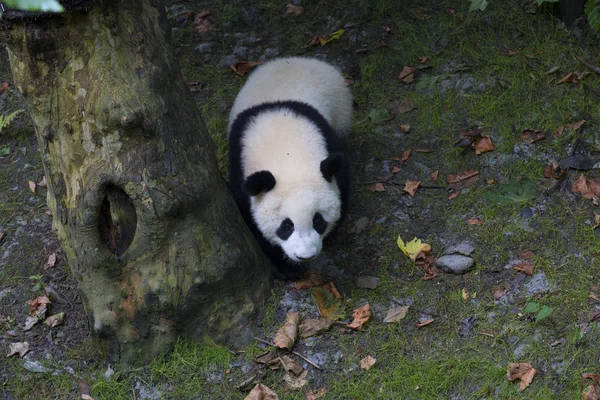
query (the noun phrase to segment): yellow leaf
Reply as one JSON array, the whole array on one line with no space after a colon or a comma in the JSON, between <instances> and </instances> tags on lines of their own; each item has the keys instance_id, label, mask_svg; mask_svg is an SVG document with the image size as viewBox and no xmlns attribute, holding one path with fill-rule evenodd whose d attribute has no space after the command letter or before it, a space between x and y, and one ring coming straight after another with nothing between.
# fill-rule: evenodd
<instances>
[{"instance_id":1,"label":"yellow leaf","mask_svg":"<svg viewBox=\"0 0 600 400\"><path fill-rule=\"evenodd\" d=\"M431 245L424 243L422 243L420 239L414 238L409 242L405 244L399 235L397 242L398 246L402 252L414 262L416 261L416 259L421 252L428 253L431 249Z\"/></svg>"},{"instance_id":2,"label":"yellow leaf","mask_svg":"<svg viewBox=\"0 0 600 400\"><path fill-rule=\"evenodd\" d=\"M328 35L324 37L319 37L319 41L322 47L323 46L333 40L336 40L340 38L345 31L344 29L341 29Z\"/></svg>"}]
</instances>

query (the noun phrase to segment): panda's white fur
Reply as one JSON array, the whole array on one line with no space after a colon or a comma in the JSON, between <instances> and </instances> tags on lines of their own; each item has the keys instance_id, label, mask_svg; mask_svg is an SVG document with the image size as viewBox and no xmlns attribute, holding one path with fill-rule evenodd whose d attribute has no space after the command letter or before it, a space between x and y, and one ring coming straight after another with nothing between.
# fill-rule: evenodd
<instances>
[{"instance_id":1,"label":"panda's white fur","mask_svg":"<svg viewBox=\"0 0 600 400\"><path fill-rule=\"evenodd\" d=\"M265 252L270 256L279 276L293 278L297 271L289 264L311 260L322 250L322 240L331 232L342 217L348 192L347 161L345 154L345 136L350 132L352 116L352 97L344 79L335 68L320 60L304 58L284 58L271 61L260 67L253 73L237 96L230 114L229 133L229 159L230 183L241 211Z\"/></svg>"}]
</instances>

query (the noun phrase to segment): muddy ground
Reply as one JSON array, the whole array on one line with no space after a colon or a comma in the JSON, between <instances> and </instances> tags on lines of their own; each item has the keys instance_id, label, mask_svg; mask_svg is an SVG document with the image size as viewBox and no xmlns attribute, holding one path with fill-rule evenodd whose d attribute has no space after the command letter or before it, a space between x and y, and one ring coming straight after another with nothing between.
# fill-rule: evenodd
<instances>
[{"instance_id":1,"label":"muddy ground","mask_svg":"<svg viewBox=\"0 0 600 400\"><path fill-rule=\"evenodd\" d=\"M572 187L582 174L599 181L600 78L576 60L580 56L599 66L598 41L583 19L569 30L553 15L551 6L538 7L534 1L492 1L485 11L468 13L469 1L372 1L294 0L289 4L304 8L297 16L285 1L176 1L167 6L180 65L213 137L224 175L226 166L226 114L245 79L229 67L239 61L264 61L278 56L299 55L330 61L345 74L355 99L355 117L350 143L352 163L352 200L348 218L312 267L323 283L333 282L341 294L340 319L324 334L299 341L293 349L319 367L293 356L307 372L307 383L298 389L288 387L281 370L272 371L252 359L269 348L255 339L243 348L226 349L211 343L177 343L173 353L143 368L125 369L108 365L93 348L79 297L51 227L42 185L31 192L28 181L39 183L44 175L30 118L24 112L0 133L0 149L9 148L9 154L0 157L0 310L0 348L7 352L10 343L28 341L31 349L23 358L0 356L0 399L75 399L86 393L97 399L223 399L244 398L258 379L286 399L301 399L322 388L327 399L542 399L577 398L593 381L581 375L599 371L598 324L600 297L595 198L585 198ZM290 282L279 282L265 307L265 317L254 336L270 342L289 312L298 310L303 320L319 316L313 287L300 289ZM461 274L455 264L444 270L414 264L397 246L398 235L407 242L415 237L431 245L431 255L474 263ZM51 328L40 323L24 332L28 301L45 292L51 296L50 314L65 312L64 324ZM1 52L0 81L10 84L0 97L1 115L26 107L11 81L6 54ZM530 363L537 372L527 389L505 379L508 363ZM346 327L354 309L369 303L373 318L359 332ZM407 315L396 323L383 323L389 308L408 307ZM450 176L477 170L478 176L457 186L448 184ZM340 38L311 46L312 38L342 30ZM494 149L478 155L473 147L484 145L479 136L489 136ZM407 179L421 183L413 198L403 190ZM378 359L369 371L359 367L367 355ZM47 266L51 254L58 255L54 267ZM546 169L555 161L563 171Z\"/></svg>"}]
</instances>

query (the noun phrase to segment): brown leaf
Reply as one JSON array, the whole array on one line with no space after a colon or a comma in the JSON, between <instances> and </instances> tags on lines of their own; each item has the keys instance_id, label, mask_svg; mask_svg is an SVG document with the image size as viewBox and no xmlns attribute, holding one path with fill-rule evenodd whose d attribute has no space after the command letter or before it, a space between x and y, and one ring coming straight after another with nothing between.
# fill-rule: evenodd
<instances>
[{"instance_id":1,"label":"brown leaf","mask_svg":"<svg viewBox=\"0 0 600 400\"><path fill-rule=\"evenodd\" d=\"M294 359L286 355L282 355L280 359L285 372L283 379L288 385L290 387L294 389L298 389L304 386L308 382L306 378L309 371L303 369Z\"/></svg>"},{"instance_id":2,"label":"brown leaf","mask_svg":"<svg viewBox=\"0 0 600 400\"><path fill-rule=\"evenodd\" d=\"M591 228L594 229L595 229L599 227L600 225L600 214L598 214L594 213L594 215L595 225Z\"/></svg>"},{"instance_id":3,"label":"brown leaf","mask_svg":"<svg viewBox=\"0 0 600 400\"><path fill-rule=\"evenodd\" d=\"M373 366L374 366L377 361L377 359L371 356L367 356L367 357L361 360L360 367L361 369L368 370Z\"/></svg>"},{"instance_id":4,"label":"brown leaf","mask_svg":"<svg viewBox=\"0 0 600 400\"><path fill-rule=\"evenodd\" d=\"M35 193L36 189L36 184L32 181L28 181L28 185L30 189L31 192Z\"/></svg>"},{"instance_id":5,"label":"brown leaf","mask_svg":"<svg viewBox=\"0 0 600 400\"><path fill-rule=\"evenodd\" d=\"M280 400L276 393L266 386L260 383L259 382L245 398L244 400Z\"/></svg>"},{"instance_id":6,"label":"brown leaf","mask_svg":"<svg viewBox=\"0 0 600 400\"><path fill-rule=\"evenodd\" d=\"M341 304L341 300L337 298L330 292L322 287L317 287L313 289L311 296L316 304L318 309L321 316L326 317L330 319L338 319L342 317L344 313L340 310Z\"/></svg>"},{"instance_id":7,"label":"brown leaf","mask_svg":"<svg viewBox=\"0 0 600 400\"><path fill-rule=\"evenodd\" d=\"M473 142L471 146L475 149L477 155L482 154L486 152L493 151L495 148L492 143L491 138L488 136L482 136L481 138Z\"/></svg>"},{"instance_id":8,"label":"brown leaf","mask_svg":"<svg viewBox=\"0 0 600 400\"><path fill-rule=\"evenodd\" d=\"M361 330L364 324L365 324L370 320L371 316L371 312L369 302L363 306L358 308L353 311L353 321L346 327L357 330Z\"/></svg>"},{"instance_id":9,"label":"brown leaf","mask_svg":"<svg viewBox=\"0 0 600 400\"><path fill-rule=\"evenodd\" d=\"M434 151L434 149L430 148L414 148L412 149L414 152L423 153L430 153Z\"/></svg>"},{"instance_id":10,"label":"brown leaf","mask_svg":"<svg viewBox=\"0 0 600 400\"><path fill-rule=\"evenodd\" d=\"M61 312L48 317L44 322L44 324L50 327L54 327L63 323L64 318L64 314L65 313Z\"/></svg>"},{"instance_id":11,"label":"brown leaf","mask_svg":"<svg viewBox=\"0 0 600 400\"><path fill-rule=\"evenodd\" d=\"M37 186L44 188L47 186L47 181L45 175L44 175L40 181L40 182L37 183Z\"/></svg>"},{"instance_id":12,"label":"brown leaf","mask_svg":"<svg viewBox=\"0 0 600 400\"><path fill-rule=\"evenodd\" d=\"M506 294L507 288L505 284L500 284L491 289L493 290L493 294L494 300L498 300Z\"/></svg>"},{"instance_id":13,"label":"brown leaf","mask_svg":"<svg viewBox=\"0 0 600 400\"><path fill-rule=\"evenodd\" d=\"M29 350L29 343L27 342L13 342L15 343L10 343L9 348L9 352L7 355L7 357L17 354L22 358Z\"/></svg>"},{"instance_id":14,"label":"brown leaf","mask_svg":"<svg viewBox=\"0 0 600 400\"><path fill-rule=\"evenodd\" d=\"M405 98L400 101L396 100L390 103L388 107L389 111L392 116L397 117L404 114L409 112L416 108L413 102L409 98Z\"/></svg>"},{"instance_id":15,"label":"brown leaf","mask_svg":"<svg viewBox=\"0 0 600 400\"><path fill-rule=\"evenodd\" d=\"M564 172L558 163L558 162L554 161L545 168L544 173L544 177L550 179L558 179L562 176Z\"/></svg>"},{"instance_id":16,"label":"brown leaf","mask_svg":"<svg viewBox=\"0 0 600 400\"><path fill-rule=\"evenodd\" d=\"M45 268L45 269L50 268L55 266L56 262L56 257L57 259L56 253L53 253L49 255Z\"/></svg>"},{"instance_id":17,"label":"brown leaf","mask_svg":"<svg viewBox=\"0 0 600 400\"><path fill-rule=\"evenodd\" d=\"M0 94L6 93L7 92L9 88L9 84L5 81L4 80L0 86Z\"/></svg>"},{"instance_id":18,"label":"brown leaf","mask_svg":"<svg viewBox=\"0 0 600 400\"><path fill-rule=\"evenodd\" d=\"M432 178L432 179L434 182L437 181L439 173L439 171L437 170L435 171L430 174Z\"/></svg>"},{"instance_id":19,"label":"brown leaf","mask_svg":"<svg viewBox=\"0 0 600 400\"><path fill-rule=\"evenodd\" d=\"M332 325L332 321L326 318L314 318L305 320L300 324L299 329L299 333L301 338L305 338L313 336L323 332L329 329Z\"/></svg>"},{"instance_id":20,"label":"brown leaf","mask_svg":"<svg viewBox=\"0 0 600 400\"><path fill-rule=\"evenodd\" d=\"M266 352L255 357L253 360L258 363L266 365L270 369L274 370L279 369L280 364L280 360L276 350L271 350Z\"/></svg>"},{"instance_id":21,"label":"brown leaf","mask_svg":"<svg viewBox=\"0 0 600 400\"><path fill-rule=\"evenodd\" d=\"M533 274L534 266L533 264L525 262L513 265L511 267L517 271L522 272L526 274L531 276Z\"/></svg>"},{"instance_id":22,"label":"brown leaf","mask_svg":"<svg viewBox=\"0 0 600 400\"><path fill-rule=\"evenodd\" d=\"M525 129L520 135L520 138L529 144L532 144L538 141L545 139L546 137L545 133L544 133L540 130Z\"/></svg>"},{"instance_id":23,"label":"brown leaf","mask_svg":"<svg viewBox=\"0 0 600 400\"><path fill-rule=\"evenodd\" d=\"M197 92L201 91L203 87L203 83L199 81L195 81L188 84L188 88L189 88L191 92Z\"/></svg>"},{"instance_id":24,"label":"brown leaf","mask_svg":"<svg viewBox=\"0 0 600 400\"><path fill-rule=\"evenodd\" d=\"M257 66L261 64L260 62L248 61L250 62L244 61L239 61L229 67L238 75L243 76Z\"/></svg>"},{"instance_id":25,"label":"brown leaf","mask_svg":"<svg viewBox=\"0 0 600 400\"><path fill-rule=\"evenodd\" d=\"M36 316L28 316L26 319L23 329L24 331L28 331L29 330L40 321L40 320L41 319Z\"/></svg>"},{"instance_id":26,"label":"brown leaf","mask_svg":"<svg viewBox=\"0 0 600 400\"><path fill-rule=\"evenodd\" d=\"M406 162L410 159L411 151L411 149L404 151L401 158L401 161Z\"/></svg>"},{"instance_id":27,"label":"brown leaf","mask_svg":"<svg viewBox=\"0 0 600 400\"><path fill-rule=\"evenodd\" d=\"M297 16L301 15L304 11L304 8L301 6L297 6L291 3L289 3L286 5L287 11L286 9L286 14L293 14Z\"/></svg>"},{"instance_id":28,"label":"brown leaf","mask_svg":"<svg viewBox=\"0 0 600 400\"><path fill-rule=\"evenodd\" d=\"M340 299L344 297L339 293L339 292L332 281L330 283L323 285L323 288L333 294L336 299Z\"/></svg>"},{"instance_id":29,"label":"brown leaf","mask_svg":"<svg viewBox=\"0 0 600 400\"><path fill-rule=\"evenodd\" d=\"M511 57L509 56L513 56L519 53L517 53L517 52L509 50L508 48L504 53L505 55Z\"/></svg>"},{"instance_id":30,"label":"brown leaf","mask_svg":"<svg viewBox=\"0 0 600 400\"><path fill-rule=\"evenodd\" d=\"M452 16L456 14L456 9L452 8L446 8L445 11L448 16Z\"/></svg>"},{"instance_id":31,"label":"brown leaf","mask_svg":"<svg viewBox=\"0 0 600 400\"><path fill-rule=\"evenodd\" d=\"M600 384L600 373L585 373L581 376L585 379L590 379L594 381L594 383Z\"/></svg>"},{"instance_id":32,"label":"brown leaf","mask_svg":"<svg viewBox=\"0 0 600 400\"><path fill-rule=\"evenodd\" d=\"M44 314L47 307L47 305L51 303L51 302L47 296L43 295L36 298L32 300L29 300L27 303L29 307L29 311L32 316L35 315L41 318L44 317L40 314L41 310L43 310Z\"/></svg>"},{"instance_id":33,"label":"brown leaf","mask_svg":"<svg viewBox=\"0 0 600 400\"><path fill-rule=\"evenodd\" d=\"M408 179L407 178L403 192L409 193L408 194L412 197L414 197L418 188L420 184L420 181L415 181Z\"/></svg>"},{"instance_id":34,"label":"brown leaf","mask_svg":"<svg viewBox=\"0 0 600 400\"><path fill-rule=\"evenodd\" d=\"M408 306L399 306L401 307L396 307L389 310L388 311L383 321L385 323L391 323L399 321L405 318L408 312L409 308Z\"/></svg>"},{"instance_id":35,"label":"brown leaf","mask_svg":"<svg viewBox=\"0 0 600 400\"><path fill-rule=\"evenodd\" d=\"M355 82L351 75L345 75L344 78L346 82L347 86L351 86L354 85Z\"/></svg>"},{"instance_id":36,"label":"brown leaf","mask_svg":"<svg viewBox=\"0 0 600 400\"><path fill-rule=\"evenodd\" d=\"M600 399L600 390L599 390L597 385L593 383L590 383L587 387L582 390L581 396L582 400L596 400Z\"/></svg>"},{"instance_id":37,"label":"brown leaf","mask_svg":"<svg viewBox=\"0 0 600 400\"><path fill-rule=\"evenodd\" d=\"M274 339L274 343L276 347L291 350L296 340L298 331L298 327L300 320L300 316L298 312L288 312L286 315L286 319L283 326L279 329L275 335Z\"/></svg>"},{"instance_id":38,"label":"brown leaf","mask_svg":"<svg viewBox=\"0 0 600 400\"><path fill-rule=\"evenodd\" d=\"M399 80L404 83L409 84L413 82L415 77L414 74L416 70L416 69L411 67L405 66L401 72L398 77L398 81Z\"/></svg>"},{"instance_id":39,"label":"brown leaf","mask_svg":"<svg viewBox=\"0 0 600 400\"><path fill-rule=\"evenodd\" d=\"M531 383L534 378L536 371L530 363L509 363L507 367L507 371L506 380L513 381L519 378L520 382L520 390L522 391L526 389Z\"/></svg>"},{"instance_id":40,"label":"brown leaf","mask_svg":"<svg viewBox=\"0 0 600 400\"><path fill-rule=\"evenodd\" d=\"M486 183L489 185L492 185L496 183L496 180L494 179L488 179Z\"/></svg>"},{"instance_id":41,"label":"brown leaf","mask_svg":"<svg viewBox=\"0 0 600 400\"><path fill-rule=\"evenodd\" d=\"M534 255L533 252L529 251L520 251L517 256L518 256L519 259L524 260L532 260L534 259Z\"/></svg>"},{"instance_id":42,"label":"brown leaf","mask_svg":"<svg viewBox=\"0 0 600 400\"><path fill-rule=\"evenodd\" d=\"M370 185L368 189L372 192L385 192L386 190L384 184L380 182Z\"/></svg>"},{"instance_id":43,"label":"brown leaf","mask_svg":"<svg viewBox=\"0 0 600 400\"><path fill-rule=\"evenodd\" d=\"M447 199L450 200L452 200L458 197L459 197L460 193L460 190L456 191L450 194Z\"/></svg>"},{"instance_id":44,"label":"brown leaf","mask_svg":"<svg viewBox=\"0 0 600 400\"><path fill-rule=\"evenodd\" d=\"M431 319L428 319L416 323L416 327L419 328L426 326L430 324L435 320Z\"/></svg>"},{"instance_id":45,"label":"brown leaf","mask_svg":"<svg viewBox=\"0 0 600 400\"><path fill-rule=\"evenodd\" d=\"M408 133L410 130L410 125L408 124L402 124L400 125L399 126L400 130L404 132L404 133Z\"/></svg>"},{"instance_id":46,"label":"brown leaf","mask_svg":"<svg viewBox=\"0 0 600 400\"><path fill-rule=\"evenodd\" d=\"M326 388L322 388L316 389L312 389L312 388L308 390L305 396L305 400L316 400L321 398L325 396L326 392Z\"/></svg>"},{"instance_id":47,"label":"brown leaf","mask_svg":"<svg viewBox=\"0 0 600 400\"><path fill-rule=\"evenodd\" d=\"M563 78L556 82L556 84L560 84L568 82L569 83L577 83L577 81L573 75L572 71L565 76Z\"/></svg>"},{"instance_id":48,"label":"brown leaf","mask_svg":"<svg viewBox=\"0 0 600 400\"><path fill-rule=\"evenodd\" d=\"M476 217L472 217L472 218L467 219L467 221L466 221L468 225L481 225L485 222L480 218Z\"/></svg>"},{"instance_id":49,"label":"brown leaf","mask_svg":"<svg viewBox=\"0 0 600 400\"><path fill-rule=\"evenodd\" d=\"M319 277L314 269L310 269L308 272L308 275L305 279L296 281L294 282L294 286L298 289L307 289L313 287L318 286L322 284L322 281L320 277Z\"/></svg>"},{"instance_id":50,"label":"brown leaf","mask_svg":"<svg viewBox=\"0 0 600 400\"><path fill-rule=\"evenodd\" d=\"M88 394L84 394L86 393L82 394L81 395L81 399L84 400L95 400Z\"/></svg>"},{"instance_id":51,"label":"brown leaf","mask_svg":"<svg viewBox=\"0 0 600 400\"><path fill-rule=\"evenodd\" d=\"M468 187L472 186L479 178L479 172L475 170L470 170L454 175L452 174L448 175L446 179L448 183L448 189L461 190Z\"/></svg>"},{"instance_id":52,"label":"brown leaf","mask_svg":"<svg viewBox=\"0 0 600 400\"><path fill-rule=\"evenodd\" d=\"M584 198L590 199L594 197L600 196L600 183L594 181L585 177L583 173L582 173L577 181L573 184L571 188L573 192L577 193L581 193Z\"/></svg>"},{"instance_id":53,"label":"brown leaf","mask_svg":"<svg viewBox=\"0 0 600 400\"><path fill-rule=\"evenodd\" d=\"M202 14L199 14L195 17L193 25L193 29L196 34L211 34L214 28L214 24L210 21L202 17Z\"/></svg>"},{"instance_id":54,"label":"brown leaf","mask_svg":"<svg viewBox=\"0 0 600 400\"><path fill-rule=\"evenodd\" d=\"M396 165L394 165L392 170L392 174L396 174L401 171L401 168Z\"/></svg>"},{"instance_id":55,"label":"brown leaf","mask_svg":"<svg viewBox=\"0 0 600 400\"><path fill-rule=\"evenodd\" d=\"M428 61L429 59L429 57L425 56L421 56L423 57L418 57L417 60L419 63L424 63Z\"/></svg>"},{"instance_id":56,"label":"brown leaf","mask_svg":"<svg viewBox=\"0 0 600 400\"><path fill-rule=\"evenodd\" d=\"M569 124L559 127L553 136L558 137L562 135L565 131L570 131L574 132L580 129L582 125L587 121L583 120L582 120L577 122Z\"/></svg>"}]
</instances>

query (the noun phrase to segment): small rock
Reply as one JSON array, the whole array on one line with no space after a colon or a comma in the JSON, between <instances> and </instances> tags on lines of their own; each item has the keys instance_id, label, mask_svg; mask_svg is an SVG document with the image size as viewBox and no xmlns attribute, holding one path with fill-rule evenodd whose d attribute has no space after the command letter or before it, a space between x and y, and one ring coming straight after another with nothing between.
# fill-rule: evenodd
<instances>
[{"instance_id":1,"label":"small rock","mask_svg":"<svg viewBox=\"0 0 600 400\"><path fill-rule=\"evenodd\" d=\"M224 56L220 61L219 60L218 67L223 68L230 68L230 66L235 64L238 60L237 59L234 55L226 55L228 56Z\"/></svg>"},{"instance_id":2,"label":"small rock","mask_svg":"<svg viewBox=\"0 0 600 400\"><path fill-rule=\"evenodd\" d=\"M379 286L380 282L380 278L375 277L371 276L361 276L356 279L356 283L357 287L362 288L370 289L373 290L377 288Z\"/></svg>"},{"instance_id":3,"label":"small rock","mask_svg":"<svg viewBox=\"0 0 600 400\"><path fill-rule=\"evenodd\" d=\"M250 364L248 364L241 367L241 370L244 375L246 375L252 370L253 366Z\"/></svg>"},{"instance_id":4,"label":"small rock","mask_svg":"<svg viewBox=\"0 0 600 400\"><path fill-rule=\"evenodd\" d=\"M461 324L458 333L461 337L473 336L474 335L472 331L475 323L475 317L471 316L461 321Z\"/></svg>"},{"instance_id":5,"label":"small rock","mask_svg":"<svg viewBox=\"0 0 600 400\"><path fill-rule=\"evenodd\" d=\"M523 343L518 346L517 346L513 352L513 353L516 358L520 358L524 357L527 349L528 345L524 343Z\"/></svg>"},{"instance_id":6,"label":"small rock","mask_svg":"<svg viewBox=\"0 0 600 400\"><path fill-rule=\"evenodd\" d=\"M457 275L466 273L474 264L474 260L472 258L461 255L444 255L438 259L435 263L437 267L438 267L446 272L452 273Z\"/></svg>"},{"instance_id":7,"label":"small rock","mask_svg":"<svg viewBox=\"0 0 600 400\"><path fill-rule=\"evenodd\" d=\"M111 367L110 364L104 374L105 379L108 380L114 375L114 371Z\"/></svg>"},{"instance_id":8,"label":"small rock","mask_svg":"<svg viewBox=\"0 0 600 400\"><path fill-rule=\"evenodd\" d=\"M211 43L202 43L194 48L194 52L196 52L202 54L207 54L211 52L213 44Z\"/></svg>"},{"instance_id":9,"label":"small rock","mask_svg":"<svg viewBox=\"0 0 600 400\"><path fill-rule=\"evenodd\" d=\"M50 373L54 371L44 366L38 361L23 360L21 366L25 369L31 372L38 373Z\"/></svg>"},{"instance_id":10,"label":"small rock","mask_svg":"<svg viewBox=\"0 0 600 400\"><path fill-rule=\"evenodd\" d=\"M534 210L530 207L525 207L524 210L523 208L519 214L520 217L524 219L530 219L534 214Z\"/></svg>"},{"instance_id":11,"label":"small rock","mask_svg":"<svg viewBox=\"0 0 600 400\"><path fill-rule=\"evenodd\" d=\"M332 354L332 357L335 362L339 362L343 357L343 354L341 350L337 350L336 352Z\"/></svg>"},{"instance_id":12,"label":"small rock","mask_svg":"<svg viewBox=\"0 0 600 400\"><path fill-rule=\"evenodd\" d=\"M261 55L261 60L267 60L276 57L280 54L280 50L277 48L266 48L262 56Z\"/></svg>"},{"instance_id":13,"label":"small rock","mask_svg":"<svg viewBox=\"0 0 600 400\"><path fill-rule=\"evenodd\" d=\"M224 373L221 371L215 371L217 372L212 372L208 374L207 381L210 382L220 383L223 381Z\"/></svg>"},{"instance_id":14,"label":"small rock","mask_svg":"<svg viewBox=\"0 0 600 400\"><path fill-rule=\"evenodd\" d=\"M463 255L468 256L474 251L474 247L471 243L465 242L464 242L457 245L449 246L449 247L445 249L444 254L447 255L454 254L458 253Z\"/></svg>"},{"instance_id":15,"label":"small rock","mask_svg":"<svg viewBox=\"0 0 600 400\"><path fill-rule=\"evenodd\" d=\"M247 47L243 46L235 46L233 50L233 54L238 57L242 59L244 59L247 57L248 49Z\"/></svg>"},{"instance_id":16,"label":"small rock","mask_svg":"<svg viewBox=\"0 0 600 400\"><path fill-rule=\"evenodd\" d=\"M544 272L539 272L534 275L529 282L524 285L529 295L539 294L544 293L550 292L552 289L551 283L547 280Z\"/></svg>"}]
</instances>

